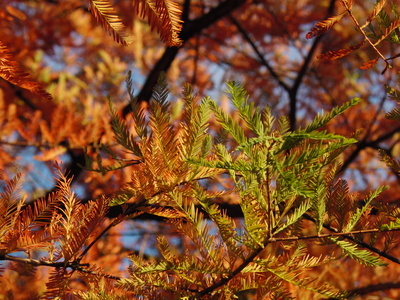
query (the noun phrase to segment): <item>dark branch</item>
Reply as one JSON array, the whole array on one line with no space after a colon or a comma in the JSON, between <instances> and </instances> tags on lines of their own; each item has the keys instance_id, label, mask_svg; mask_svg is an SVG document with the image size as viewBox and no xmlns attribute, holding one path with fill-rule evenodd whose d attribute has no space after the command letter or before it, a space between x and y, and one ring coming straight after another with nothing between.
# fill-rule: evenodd
<instances>
[{"instance_id":1,"label":"dark branch","mask_svg":"<svg viewBox=\"0 0 400 300\"><path fill-rule=\"evenodd\" d=\"M201 33L201 31L210 26L220 19L224 17L246 2L246 0L227 0L212 9L206 14L192 21L189 20L183 24L183 27L179 38L183 41L183 44L197 34ZM175 58L181 48L173 47L167 47L165 50L163 55L157 62L149 74L142 88L137 97L139 101L149 102L153 93L153 89L161 72L166 72ZM131 105L126 105L123 110L123 116L126 116L131 110ZM184 12L183 16L187 18L188 12L185 12L188 8L188 2L185 2Z\"/></svg>"},{"instance_id":2,"label":"dark branch","mask_svg":"<svg viewBox=\"0 0 400 300\"><path fill-rule=\"evenodd\" d=\"M383 134L374 140L372 141L367 141L367 136L359 142L357 144L356 148L347 159L343 163L341 171L343 171L347 169L351 163L355 161L359 156L359 153L363 150L369 147L369 148L373 148L375 149L380 148L379 143L386 141L386 140L391 138L395 134L399 132L400 132L400 127L399 127L394 128L394 129Z\"/></svg>"},{"instance_id":3,"label":"dark branch","mask_svg":"<svg viewBox=\"0 0 400 300\"><path fill-rule=\"evenodd\" d=\"M291 126L292 131L296 129L297 117L296 115L297 111L297 94L300 86L312 60L315 52L318 46L321 41L323 36L318 36L314 41L298 73L293 85L290 90L289 93L290 104L289 105L289 118ZM334 12L335 0L331 0L327 12L326 18L332 16Z\"/></svg>"},{"instance_id":4,"label":"dark branch","mask_svg":"<svg viewBox=\"0 0 400 300\"><path fill-rule=\"evenodd\" d=\"M356 296L360 296L368 294L375 292L387 290L392 289L399 289L400 287L400 282L390 282L386 283L374 284L363 287L352 289L354 290L347 291L349 297ZM327 298L330 300L335 300L339 298L337 298Z\"/></svg>"},{"instance_id":5,"label":"dark branch","mask_svg":"<svg viewBox=\"0 0 400 300\"><path fill-rule=\"evenodd\" d=\"M290 88L279 76L272 67L265 59L264 57L255 44L249 35L243 27L235 18L231 16L230 18L234 25L238 28L239 32L243 35L244 39L249 43L253 50L257 55L258 58L262 65L264 65L270 73L271 75L285 91L289 92Z\"/></svg>"},{"instance_id":6,"label":"dark branch","mask_svg":"<svg viewBox=\"0 0 400 300\"><path fill-rule=\"evenodd\" d=\"M384 251L382 251L375 247L358 239L353 236L348 234L345 234L341 236L349 240L350 240L358 245L371 251L385 258L398 264L400 264L400 259L397 258L391 255ZM324 224L323 227L328 230L334 233L338 233L338 231L334 228L327 224ZM307 214L303 214L304 218L311 221L315 223L316 222L314 218ZM392 230L387 230L390 231L394 231Z\"/></svg>"}]
</instances>

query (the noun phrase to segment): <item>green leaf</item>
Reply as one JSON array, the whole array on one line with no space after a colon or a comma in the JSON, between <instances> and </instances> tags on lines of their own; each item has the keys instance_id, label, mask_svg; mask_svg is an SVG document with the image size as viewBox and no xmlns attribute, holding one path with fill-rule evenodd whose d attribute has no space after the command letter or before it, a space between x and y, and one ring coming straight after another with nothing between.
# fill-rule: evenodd
<instances>
[{"instance_id":1,"label":"green leaf","mask_svg":"<svg viewBox=\"0 0 400 300\"><path fill-rule=\"evenodd\" d=\"M143 157L140 146L138 144L135 140L135 138L129 131L123 120L119 117L112 102L109 97L109 103L111 118L111 123L112 129L114 133L115 138L118 144L122 145L126 149L136 156L141 158Z\"/></svg>"},{"instance_id":2,"label":"green leaf","mask_svg":"<svg viewBox=\"0 0 400 300\"><path fill-rule=\"evenodd\" d=\"M199 155L203 157L208 153L211 148L211 138L207 133L209 118L211 112L209 106L205 103L209 100L205 98L200 105L198 105L190 85L186 84L184 87L184 110L182 118L183 120L181 124L182 130L182 134L180 138L182 146L183 146L181 150L185 157L195 157Z\"/></svg>"},{"instance_id":3,"label":"green leaf","mask_svg":"<svg viewBox=\"0 0 400 300\"><path fill-rule=\"evenodd\" d=\"M357 208L356 212L353 214L349 222L346 226L343 232L347 232L352 231L354 227L360 219L363 214L368 210L371 202L384 191L390 187L387 186L382 186L377 189L369 194L364 200L364 204L361 208Z\"/></svg>"},{"instance_id":4,"label":"green leaf","mask_svg":"<svg viewBox=\"0 0 400 300\"><path fill-rule=\"evenodd\" d=\"M326 206L325 197L327 193L327 189L326 185L324 181L323 174L321 174L321 175L316 186L316 191L314 199L313 197L312 205L313 209L315 212L315 219L317 228L316 229L317 233L319 233L322 231L323 225L324 220L326 212Z\"/></svg>"},{"instance_id":5,"label":"green leaf","mask_svg":"<svg viewBox=\"0 0 400 300\"><path fill-rule=\"evenodd\" d=\"M387 231L391 230L395 230L400 229L400 218L396 218L396 220L394 221L392 221L388 224L383 224L380 228L380 230Z\"/></svg>"},{"instance_id":6,"label":"green leaf","mask_svg":"<svg viewBox=\"0 0 400 300\"><path fill-rule=\"evenodd\" d=\"M357 104L362 100L359 98L353 98L353 99L340 106L333 109L328 113L324 114L320 114L316 117L315 118L311 124L309 125L303 130L305 133L309 133L318 129L327 124L330 120L339 115L349 108Z\"/></svg>"},{"instance_id":7,"label":"green leaf","mask_svg":"<svg viewBox=\"0 0 400 300\"><path fill-rule=\"evenodd\" d=\"M231 100L234 105L238 110L241 119L245 121L248 128L254 132L258 136L265 136L266 134L265 129L261 120L261 114L259 108L254 108L254 103L249 103L248 98L249 97L246 91L238 83L234 81L227 82L228 88L228 92L231 96Z\"/></svg>"},{"instance_id":8,"label":"green leaf","mask_svg":"<svg viewBox=\"0 0 400 300\"><path fill-rule=\"evenodd\" d=\"M367 266L372 267L383 266L387 265L387 264L383 262L376 256L369 251L364 249L360 249L357 245L347 241L336 238L330 237L332 238L327 238L331 241L340 247L345 255L348 256L357 261L361 264Z\"/></svg>"},{"instance_id":9,"label":"green leaf","mask_svg":"<svg viewBox=\"0 0 400 300\"><path fill-rule=\"evenodd\" d=\"M292 214L291 215L286 217L284 223L278 226L274 233L275 234L287 228L296 222L300 220L304 213L311 207L313 201L307 200L301 203L299 207L295 208Z\"/></svg>"},{"instance_id":10,"label":"green leaf","mask_svg":"<svg viewBox=\"0 0 400 300\"><path fill-rule=\"evenodd\" d=\"M247 141L247 137L245 136L244 131L237 122L234 121L231 116L222 110L212 99L208 98L207 100L206 98L206 103L208 104L215 115L217 120L226 131L230 134L231 134L238 144L242 144L246 142Z\"/></svg>"}]
</instances>

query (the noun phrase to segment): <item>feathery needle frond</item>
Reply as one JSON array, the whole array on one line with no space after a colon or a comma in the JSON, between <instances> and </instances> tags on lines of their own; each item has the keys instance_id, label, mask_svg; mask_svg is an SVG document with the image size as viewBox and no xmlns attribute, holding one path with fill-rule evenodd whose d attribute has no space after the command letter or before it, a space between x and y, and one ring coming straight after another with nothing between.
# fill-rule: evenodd
<instances>
[{"instance_id":1,"label":"feathery needle frond","mask_svg":"<svg viewBox=\"0 0 400 300\"><path fill-rule=\"evenodd\" d=\"M168 46L180 46L182 42L179 37L179 34L182 28L182 22L180 19L181 9L180 11L179 5L172 0L134 0L133 3L134 8L138 15L147 19L151 29L155 29L159 33L162 40L166 42Z\"/></svg>"},{"instance_id":2,"label":"feathery needle frond","mask_svg":"<svg viewBox=\"0 0 400 300\"><path fill-rule=\"evenodd\" d=\"M49 100L53 100L52 95L45 91L43 87L27 73L22 70L18 63L14 60L12 55L8 48L0 41L0 77L19 87L26 89L44 98Z\"/></svg>"},{"instance_id":3,"label":"feathery needle frond","mask_svg":"<svg viewBox=\"0 0 400 300\"><path fill-rule=\"evenodd\" d=\"M117 16L116 12L109 0L88 0L89 9L93 14L96 19L107 32L112 35L115 41L122 44L126 46L132 43L130 35L126 33L125 28L123 24L121 19Z\"/></svg>"}]
</instances>

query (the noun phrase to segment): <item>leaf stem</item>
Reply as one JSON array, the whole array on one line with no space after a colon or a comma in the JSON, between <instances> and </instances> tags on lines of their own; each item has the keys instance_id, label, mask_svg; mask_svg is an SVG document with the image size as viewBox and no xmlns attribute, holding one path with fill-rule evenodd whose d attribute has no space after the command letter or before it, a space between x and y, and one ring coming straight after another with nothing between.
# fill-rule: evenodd
<instances>
[{"instance_id":1,"label":"leaf stem","mask_svg":"<svg viewBox=\"0 0 400 300\"><path fill-rule=\"evenodd\" d=\"M221 279L213 284L207 288L198 293L198 297L202 297L208 294L209 294L218 288L226 284L236 276L249 264L263 251L268 244L265 244L264 247L259 247L245 260L234 270L228 276Z\"/></svg>"},{"instance_id":2,"label":"leaf stem","mask_svg":"<svg viewBox=\"0 0 400 300\"><path fill-rule=\"evenodd\" d=\"M387 60L376 47L374 43L368 38L364 31L359 24L357 20L354 16L352 12L350 7L348 6L347 1L341 0L342 3L348 13L357 27L361 32L363 34L364 38L370 45L380 57L384 60L386 64L386 70L390 65Z\"/></svg>"}]
</instances>

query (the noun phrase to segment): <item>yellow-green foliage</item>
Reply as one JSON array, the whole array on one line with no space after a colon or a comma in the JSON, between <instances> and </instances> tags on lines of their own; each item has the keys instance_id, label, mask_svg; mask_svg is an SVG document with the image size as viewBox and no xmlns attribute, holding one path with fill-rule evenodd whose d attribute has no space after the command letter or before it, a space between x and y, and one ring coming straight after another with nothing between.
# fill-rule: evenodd
<instances>
[{"instance_id":1,"label":"yellow-green foliage","mask_svg":"<svg viewBox=\"0 0 400 300\"><path fill-rule=\"evenodd\" d=\"M70 188L70 181L57 166L58 180L57 192L45 199L37 201L34 207L23 208L24 201L17 196L19 177L10 182L1 195L0 259L35 266L55 267L49 280L47 297L75 295L83 299L122 299L117 295L110 295L112 288L120 288L131 296L150 299L230 299L249 293L273 299L288 299L292 297L287 288L290 284L330 298L344 298L346 294L337 289L334 283L318 284L304 271L346 256L366 266L383 266L380 256L392 259L389 255L373 246L373 236L369 243L356 235L399 229L398 212L387 210L378 223L370 224L367 219L373 201L386 187L378 188L362 200L350 192L348 183L336 176L340 166L338 160L342 152L357 140L320 130L326 123L360 101L356 98L327 113L319 115L306 127L291 132L286 116L276 120L269 108L254 108L243 88L235 82L229 82L227 91L238 117L226 113L209 96L199 101L188 84L183 87L183 105L179 122L171 117L171 110L165 78L161 76L148 110L141 107L132 94L132 84L129 74L127 84L132 106L133 130L119 117L110 99L111 123L116 141L132 156L132 160L120 159L108 148L103 148L117 163L113 166L103 166L100 154L96 163L87 158L88 169L103 173L134 165L130 183L113 198L82 204ZM130 255L131 265L128 278L119 278L81 261L91 247L112 227L127 218L133 218L143 213L151 214L161 218L174 233L184 238L186 246L177 248L172 239L160 234L157 239L157 255L153 258L145 258L135 254ZM100 232L95 230L107 215L107 205L122 206L122 213ZM71 290L67 283L74 273L88 278L89 292ZM338 250L314 257L309 251L308 244L317 242L323 247ZM31 249L42 249L47 256L36 259L30 256ZM238 209L234 219L232 213L221 208L225 202ZM16 257L9 254L27 252L28 257Z\"/></svg>"},{"instance_id":2,"label":"yellow-green foliage","mask_svg":"<svg viewBox=\"0 0 400 300\"><path fill-rule=\"evenodd\" d=\"M154 299L176 298L187 299L196 298L229 299L249 289L273 297L286 294L284 282L308 289L327 297L345 297L334 286L313 284L313 278L301 275L305 270L338 258L330 255L314 257L308 253L304 243L299 241L307 238L302 231L303 222L312 220L315 233L322 234L324 226L333 232L324 243L338 245L344 254L368 266L378 266L383 264L372 251L360 248L354 240L347 241L333 235L357 230L371 202L383 189L379 189L368 197L363 208L357 208L353 198L345 213L338 213L341 207L328 204L349 200L352 196L347 189L334 192L338 182L336 175L339 155L357 140L319 130L330 120L361 100L354 99L328 113L318 115L310 125L292 132L285 116L276 121L269 109L255 108L242 87L235 82L229 82L227 91L239 116L239 121L222 110L215 101L207 97L200 101L194 96L190 85L184 86L184 103L181 122L178 127L171 118L165 81L161 78L146 118L132 96L133 118L140 137L135 142L117 115L112 112L113 129L118 141L141 160L129 186L113 202L118 205L129 199L141 199L137 209L156 214L165 218L176 231L190 240L190 248L179 251L163 236L158 237L160 257L147 262L135 255L131 256L132 263L131 276L118 282L119 286L142 296ZM234 220L220 208L221 199L228 199L227 195L237 200L243 221ZM224 188L217 192L201 181L205 179L212 181L222 177L230 179L232 188ZM221 128L217 135L214 128L209 128L209 115L214 115L217 123ZM281 253L270 251L270 245L281 242ZM218 134L225 136L219 139Z\"/></svg>"}]
</instances>

